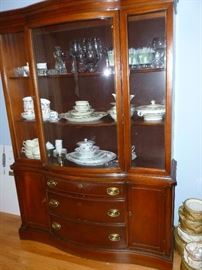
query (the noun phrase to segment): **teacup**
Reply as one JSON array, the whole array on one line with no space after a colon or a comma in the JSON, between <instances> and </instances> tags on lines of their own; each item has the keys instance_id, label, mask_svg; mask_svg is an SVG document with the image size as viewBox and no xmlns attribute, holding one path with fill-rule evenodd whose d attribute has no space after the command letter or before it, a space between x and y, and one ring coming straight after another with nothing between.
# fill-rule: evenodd
<instances>
[{"instance_id":1,"label":"teacup","mask_svg":"<svg viewBox=\"0 0 202 270\"><path fill-rule=\"evenodd\" d=\"M34 147L38 146L39 142L38 143L38 138L36 138L32 140L27 140L23 141L23 145L26 149L28 147L29 148L30 147Z\"/></svg>"},{"instance_id":2,"label":"teacup","mask_svg":"<svg viewBox=\"0 0 202 270\"><path fill-rule=\"evenodd\" d=\"M53 144L48 141L46 144L46 148L47 150L51 150L55 148Z\"/></svg>"},{"instance_id":3,"label":"teacup","mask_svg":"<svg viewBox=\"0 0 202 270\"><path fill-rule=\"evenodd\" d=\"M56 111L51 110L49 116L49 120L52 121L57 121L58 119L58 112Z\"/></svg>"},{"instance_id":4,"label":"teacup","mask_svg":"<svg viewBox=\"0 0 202 270\"><path fill-rule=\"evenodd\" d=\"M23 76L28 76L29 74L29 67L27 64L26 66L22 66L23 74Z\"/></svg>"},{"instance_id":5,"label":"teacup","mask_svg":"<svg viewBox=\"0 0 202 270\"><path fill-rule=\"evenodd\" d=\"M43 98L40 99L41 103L41 107L42 111L48 109L50 109L50 100Z\"/></svg>"},{"instance_id":6,"label":"teacup","mask_svg":"<svg viewBox=\"0 0 202 270\"><path fill-rule=\"evenodd\" d=\"M35 149L34 147L32 151L33 155L40 155L40 151L39 147L35 147Z\"/></svg>"},{"instance_id":7,"label":"teacup","mask_svg":"<svg viewBox=\"0 0 202 270\"><path fill-rule=\"evenodd\" d=\"M57 139L55 140L55 144L56 152L60 155L62 152L62 147L63 149L62 143L63 145L63 140L59 139Z\"/></svg>"},{"instance_id":8,"label":"teacup","mask_svg":"<svg viewBox=\"0 0 202 270\"><path fill-rule=\"evenodd\" d=\"M89 105L89 102L85 100L79 100L74 103L78 106Z\"/></svg>"},{"instance_id":9,"label":"teacup","mask_svg":"<svg viewBox=\"0 0 202 270\"><path fill-rule=\"evenodd\" d=\"M32 155L32 148L28 148L30 149L23 147L21 148L21 152L22 152L26 154Z\"/></svg>"},{"instance_id":10,"label":"teacup","mask_svg":"<svg viewBox=\"0 0 202 270\"><path fill-rule=\"evenodd\" d=\"M34 111L34 107L33 98L30 96L26 96L28 97L24 97L23 100L23 104L24 112L28 112L33 113Z\"/></svg>"},{"instance_id":11,"label":"teacup","mask_svg":"<svg viewBox=\"0 0 202 270\"><path fill-rule=\"evenodd\" d=\"M47 63L37 63L37 72L39 76L47 75L47 70L48 72L47 67Z\"/></svg>"},{"instance_id":12,"label":"teacup","mask_svg":"<svg viewBox=\"0 0 202 270\"><path fill-rule=\"evenodd\" d=\"M50 112L48 111L42 111L42 117L44 121L51 119L50 118Z\"/></svg>"},{"instance_id":13,"label":"teacup","mask_svg":"<svg viewBox=\"0 0 202 270\"><path fill-rule=\"evenodd\" d=\"M76 106L74 108L79 112L85 112L89 110L90 108L89 102L84 100L79 100L81 101L77 101L75 102Z\"/></svg>"}]
</instances>

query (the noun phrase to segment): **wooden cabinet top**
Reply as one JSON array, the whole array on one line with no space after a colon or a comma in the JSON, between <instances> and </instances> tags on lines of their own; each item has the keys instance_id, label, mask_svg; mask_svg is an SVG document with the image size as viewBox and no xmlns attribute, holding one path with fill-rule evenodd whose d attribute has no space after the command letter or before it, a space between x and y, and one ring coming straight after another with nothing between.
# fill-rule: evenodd
<instances>
[{"instance_id":1,"label":"wooden cabinet top","mask_svg":"<svg viewBox=\"0 0 202 270\"><path fill-rule=\"evenodd\" d=\"M65 17L72 14L89 12L114 11L119 10L123 10L127 8L139 8L143 11L145 11L153 6L169 5L177 2L177 0L79 0L75 1L71 0L49 0L41 2L23 8L1 12L0 21L0 33L10 32L15 31L22 29L26 25L32 25L32 22L43 21L51 17L55 19L60 17L60 20L65 20Z\"/></svg>"}]
</instances>

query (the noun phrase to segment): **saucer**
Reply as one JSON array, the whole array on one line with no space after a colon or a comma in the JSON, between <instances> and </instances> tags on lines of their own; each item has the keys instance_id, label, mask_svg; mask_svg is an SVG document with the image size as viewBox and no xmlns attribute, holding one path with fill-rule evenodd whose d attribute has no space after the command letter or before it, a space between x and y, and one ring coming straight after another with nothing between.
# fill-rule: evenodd
<instances>
[{"instance_id":1,"label":"saucer","mask_svg":"<svg viewBox=\"0 0 202 270\"><path fill-rule=\"evenodd\" d=\"M30 121L35 119L35 114L27 114L26 112L22 112L24 113L21 113L21 115L24 119L29 120L30 120Z\"/></svg>"},{"instance_id":2,"label":"saucer","mask_svg":"<svg viewBox=\"0 0 202 270\"><path fill-rule=\"evenodd\" d=\"M87 111L80 112L76 110L71 110L70 112L72 116L76 117L80 117L81 119L81 117L89 115L93 113L94 109L90 109Z\"/></svg>"}]
</instances>

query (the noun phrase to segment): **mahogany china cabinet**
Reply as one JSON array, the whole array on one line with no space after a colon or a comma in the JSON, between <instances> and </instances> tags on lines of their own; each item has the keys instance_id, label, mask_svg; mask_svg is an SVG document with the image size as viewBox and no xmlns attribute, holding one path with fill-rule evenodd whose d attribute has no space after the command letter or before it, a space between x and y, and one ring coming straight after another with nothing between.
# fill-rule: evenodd
<instances>
[{"instance_id":1,"label":"mahogany china cabinet","mask_svg":"<svg viewBox=\"0 0 202 270\"><path fill-rule=\"evenodd\" d=\"M25 8L0 13L0 46L1 74L15 159L13 167L21 214L22 224L19 231L20 239L30 239L43 242L80 256L108 261L133 263L163 269L172 269L173 251L173 215L176 162L172 158L172 123L173 37L173 12L176 1L166 0L49 0Z\"/></svg>"}]
</instances>

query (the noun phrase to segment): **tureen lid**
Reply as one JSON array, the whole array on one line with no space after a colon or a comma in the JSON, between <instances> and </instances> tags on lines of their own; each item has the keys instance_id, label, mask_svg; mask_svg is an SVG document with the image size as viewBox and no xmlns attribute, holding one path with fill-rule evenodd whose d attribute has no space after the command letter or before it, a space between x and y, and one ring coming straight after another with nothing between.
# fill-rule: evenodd
<instances>
[{"instance_id":1,"label":"tureen lid","mask_svg":"<svg viewBox=\"0 0 202 270\"><path fill-rule=\"evenodd\" d=\"M156 104L155 100L151 100L151 104L147 105L140 106L135 109L138 111L140 111L152 113L164 113L165 111L165 105L157 104Z\"/></svg>"},{"instance_id":2,"label":"tureen lid","mask_svg":"<svg viewBox=\"0 0 202 270\"><path fill-rule=\"evenodd\" d=\"M82 141L77 142L77 145L81 146L82 145L93 145L96 143L92 140L89 140L86 138Z\"/></svg>"}]
</instances>

